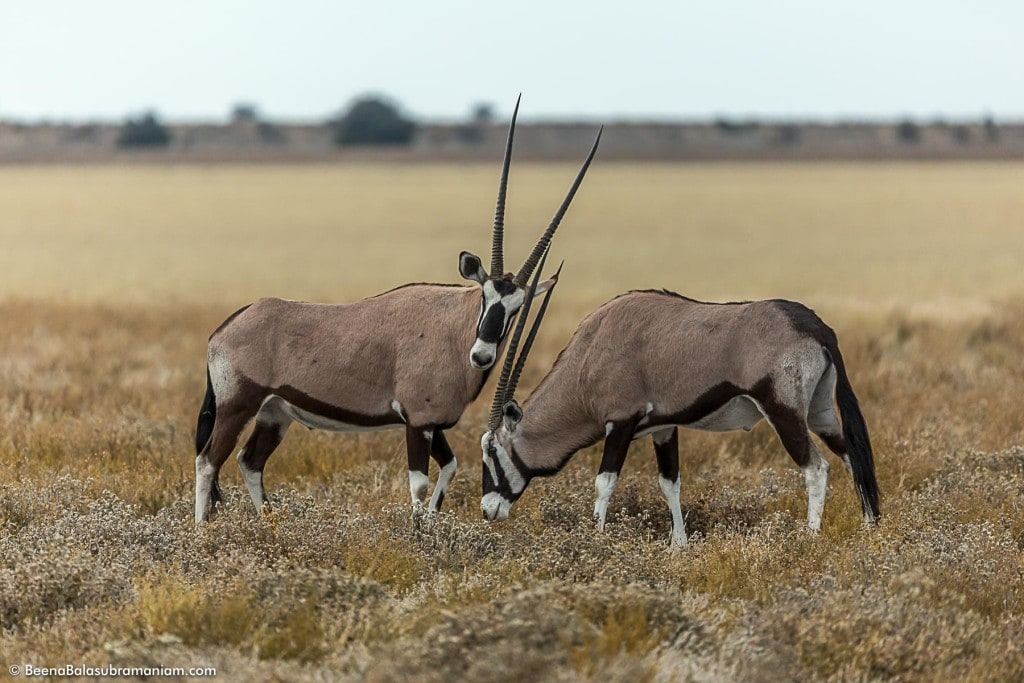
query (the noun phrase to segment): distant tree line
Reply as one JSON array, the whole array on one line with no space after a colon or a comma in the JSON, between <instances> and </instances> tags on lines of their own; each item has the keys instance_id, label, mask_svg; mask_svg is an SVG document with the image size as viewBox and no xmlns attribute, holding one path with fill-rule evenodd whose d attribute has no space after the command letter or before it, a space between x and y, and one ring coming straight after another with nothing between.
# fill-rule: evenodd
<instances>
[{"instance_id":1,"label":"distant tree line","mask_svg":"<svg viewBox=\"0 0 1024 683\"><path fill-rule=\"evenodd\" d=\"M334 130L334 142L340 146L407 146L413 141L417 126L415 122L403 112L399 105L390 99L380 95L367 95L355 99L342 114L330 123ZM165 148L171 143L172 133L154 111L147 111L139 116L126 119L121 128L117 141L118 146L124 148ZM281 142L281 136L272 124L262 121L255 104L241 103L234 106L230 115L231 125L255 125L263 142ZM480 105L473 111L477 122L489 116L490 109L485 105Z\"/></svg>"},{"instance_id":2,"label":"distant tree line","mask_svg":"<svg viewBox=\"0 0 1024 683\"><path fill-rule=\"evenodd\" d=\"M342 147L363 147L376 146L399 147L412 145L419 125L396 101L384 95L368 94L353 99L346 108L328 122L335 145ZM941 120L923 125L908 117L896 122L893 129L897 142L906 145L919 145L926 128L944 130L951 140L960 146L977 142L996 143L1000 138L1000 129L991 116L985 116L979 125L963 122L948 124ZM734 119L719 115L712 122L720 135L727 137L767 135L770 144L786 147L803 145L806 126L796 122L763 123L755 118ZM117 146L124 148L164 148L171 144L174 135L153 110L125 120L117 138ZM230 125L254 129L261 143L280 144L287 142L284 133L273 124L264 120L255 104L245 102L234 105L229 114ZM483 143L487 126L492 125L495 117L493 106L487 103L478 103L471 110L465 122L455 127L455 136L461 142L468 145Z\"/></svg>"}]
</instances>

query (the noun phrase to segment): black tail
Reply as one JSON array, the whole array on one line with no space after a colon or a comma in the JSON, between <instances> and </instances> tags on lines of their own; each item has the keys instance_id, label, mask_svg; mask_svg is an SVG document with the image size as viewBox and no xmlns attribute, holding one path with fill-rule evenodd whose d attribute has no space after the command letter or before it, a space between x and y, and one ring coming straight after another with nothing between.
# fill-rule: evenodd
<instances>
[{"instance_id":1,"label":"black tail","mask_svg":"<svg viewBox=\"0 0 1024 683\"><path fill-rule=\"evenodd\" d=\"M213 431L216 418L216 402L211 379L208 368L207 377L207 388L204 400L199 413L196 431L196 449L197 455L201 453L206 446L210 439Z\"/></svg>"},{"instance_id":2,"label":"black tail","mask_svg":"<svg viewBox=\"0 0 1024 683\"><path fill-rule=\"evenodd\" d=\"M836 399L841 417L843 434L847 447L847 455L864 514L876 521L880 518L879 503L879 493L874 468L873 453L866 424L860 409L858 400L849 381L838 345L834 341L827 350L837 370Z\"/></svg>"}]
</instances>

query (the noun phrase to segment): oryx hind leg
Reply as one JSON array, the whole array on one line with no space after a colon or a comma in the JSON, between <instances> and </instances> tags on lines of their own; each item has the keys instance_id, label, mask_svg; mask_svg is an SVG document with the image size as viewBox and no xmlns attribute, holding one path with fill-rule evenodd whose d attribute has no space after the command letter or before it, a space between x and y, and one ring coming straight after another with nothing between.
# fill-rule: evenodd
<instances>
[{"instance_id":1,"label":"oryx hind leg","mask_svg":"<svg viewBox=\"0 0 1024 683\"><path fill-rule=\"evenodd\" d=\"M216 420L210 437L206 445L196 458L195 511L195 522L200 524L208 520L215 503L222 499L217 481L220 469L235 447L242 432L255 413L255 410L230 405L218 406Z\"/></svg>"},{"instance_id":2,"label":"oryx hind leg","mask_svg":"<svg viewBox=\"0 0 1024 683\"><path fill-rule=\"evenodd\" d=\"M849 470L850 466L847 443L843 435L841 425L835 410L834 396L837 377L834 365L830 362L828 367L822 375L813 393L808 411L808 424L810 431L817 435L830 450L842 459Z\"/></svg>"},{"instance_id":3,"label":"oryx hind leg","mask_svg":"<svg viewBox=\"0 0 1024 683\"><path fill-rule=\"evenodd\" d=\"M821 455L811 438L806 419L794 410L782 406L767 412L766 416L777 434L783 446L804 474L808 497L807 525L813 531L820 530L827 485L829 467L828 463Z\"/></svg>"},{"instance_id":4,"label":"oryx hind leg","mask_svg":"<svg viewBox=\"0 0 1024 683\"><path fill-rule=\"evenodd\" d=\"M783 371L774 376L770 392L760 400L759 407L776 432L783 446L804 474L808 497L807 525L813 532L820 530L827 485L829 465L821 455L810 436L810 413L816 391L831 364L818 348L811 347L803 350L792 358ZM820 413L815 415L816 427L824 418Z\"/></svg>"},{"instance_id":5,"label":"oryx hind leg","mask_svg":"<svg viewBox=\"0 0 1024 683\"><path fill-rule=\"evenodd\" d=\"M252 433L241 450L237 453L237 460L252 501L258 512L262 510L264 505L268 505L269 501L264 488L263 479L264 468L269 458L282 441L290 423L288 420L267 420L262 413L257 416Z\"/></svg>"},{"instance_id":6,"label":"oryx hind leg","mask_svg":"<svg viewBox=\"0 0 1024 683\"><path fill-rule=\"evenodd\" d=\"M447 489L455 474L457 466L457 460L449 445L441 428L435 426L431 440L430 455L437 463L440 469L437 481L427 509L432 512L438 512L444 500Z\"/></svg>"},{"instance_id":7,"label":"oryx hind leg","mask_svg":"<svg viewBox=\"0 0 1024 683\"><path fill-rule=\"evenodd\" d=\"M673 426L652 434L659 472L659 486L671 512L673 523L673 528L671 540L671 548L687 546L687 536L685 530L685 525L680 506L680 480L678 450L678 429Z\"/></svg>"}]
</instances>

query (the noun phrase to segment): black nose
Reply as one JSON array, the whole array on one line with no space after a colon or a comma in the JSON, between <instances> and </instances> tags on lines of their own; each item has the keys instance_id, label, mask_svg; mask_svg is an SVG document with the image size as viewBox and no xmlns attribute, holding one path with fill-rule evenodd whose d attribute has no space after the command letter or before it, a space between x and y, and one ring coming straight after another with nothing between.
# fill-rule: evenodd
<instances>
[{"instance_id":1,"label":"black nose","mask_svg":"<svg viewBox=\"0 0 1024 683\"><path fill-rule=\"evenodd\" d=\"M474 364L480 367L487 365L492 361L492 357L490 355L478 352L473 352L471 358Z\"/></svg>"}]
</instances>

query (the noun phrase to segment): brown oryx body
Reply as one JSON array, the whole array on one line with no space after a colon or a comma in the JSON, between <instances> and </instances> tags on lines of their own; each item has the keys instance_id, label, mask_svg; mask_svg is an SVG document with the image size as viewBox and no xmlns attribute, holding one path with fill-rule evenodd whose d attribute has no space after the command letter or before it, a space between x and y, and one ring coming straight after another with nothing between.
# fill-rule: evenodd
<instances>
[{"instance_id":1,"label":"brown oryx body","mask_svg":"<svg viewBox=\"0 0 1024 683\"><path fill-rule=\"evenodd\" d=\"M460 273L479 286L412 284L351 304L317 304L265 298L236 312L211 335L208 350L208 385L196 432L196 522L205 521L221 496L217 482L219 471L249 423L255 425L237 458L253 503L260 509L267 501L263 483L263 467L293 421L317 430L352 431L399 428L406 429L410 490L414 505L426 500L428 461L433 456L441 469L429 508L438 510L457 464L442 431L456 424L466 406L477 396L512 324L527 298L526 284L548 246L597 149L600 134L562 204L518 274L505 273L503 261L503 214L515 119L514 113L505 152L493 233L491 274L487 272L477 257L464 251L460 256ZM550 282L530 290L543 293Z\"/></svg>"},{"instance_id":2,"label":"brown oryx body","mask_svg":"<svg viewBox=\"0 0 1024 683\"><path fill-rule=\"evenodd\" d=\"M263 299L237 313L211 336L207 354L214 422L210 435L197 435L211 457L206 472L233 450L242 431L255 418L253 431L239 454L239 463L255 505L261 506L266 500L261 477L267 459L281 441L290 423L341 432L405 427L407 433L411 492L414 500L422 501L426 493L428 452L442 468L432 507L438 508L456 465L442 431L457 423L465 407L478 395L489 373L471 369L466 359L477 335L472 323L480 309L479 287L410 285L349 305L330 305Z\"/></svg>"},{"instance_id":3,"label":"brown oryx body","mask_svg":"<svg viewBox=\"0 0 1024 683\"><path fill-rule=\"evenodd\" d=\"M605 438L605 450L596 483L598 498L594 511L601 526L630 441L652 434L659 467L659 483L673 513L673 543L687 542L679 505L678 426L710 431L748 430L766 418L795 462L804 472L809 496L808 525L816 531L820 527L828 467L809 435L815 434L850 466L866 520L878 519L877 489L868 434L845 370L834 332L803 304L778 300L711 305L664 291L635 291L613 299L585 318L547 376L519 408L509 394L502 397L504 425L493 424L484 437L484 513L489 519L504 518L532 476L556 473L576 451ZM833 397L839 405L842 425L834 409Z\"/></svg>"}]
</instances>

